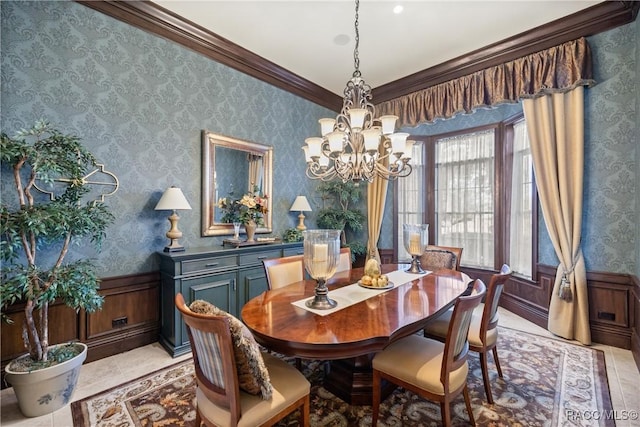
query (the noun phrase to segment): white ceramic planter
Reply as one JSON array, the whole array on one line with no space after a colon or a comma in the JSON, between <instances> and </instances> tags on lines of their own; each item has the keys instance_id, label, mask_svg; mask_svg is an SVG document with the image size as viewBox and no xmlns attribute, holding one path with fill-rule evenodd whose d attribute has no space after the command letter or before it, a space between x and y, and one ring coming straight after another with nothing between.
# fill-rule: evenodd
<instances>
[{"instance_id":1,"label":"white ceramic planter","mask_svg":"<svg viewBox=\"0 0 640 427\"><path fill-rule=\"evenodd\" d=\"M80 373L80 369L87 355L87 346L82 343L75 343L83 347L83 351L74 358L54 366L30 372L16 372L11 369L13 361L5 369L5 378L13 387L21 412L27 417L35 417L47 414L57 410L70 403Z\"/></svg>"}]
</instances>

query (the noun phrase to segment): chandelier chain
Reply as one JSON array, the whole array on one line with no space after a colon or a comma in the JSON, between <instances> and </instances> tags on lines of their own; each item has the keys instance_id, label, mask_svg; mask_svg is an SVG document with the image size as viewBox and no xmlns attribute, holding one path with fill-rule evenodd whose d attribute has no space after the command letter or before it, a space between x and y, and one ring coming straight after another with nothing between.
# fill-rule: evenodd
<instances>
[{"instance_id":1,"label":"chandelier chain","mask_svg":"<svg viewBox=\"0 0 640 427\"><path fill-rule=\"evenodd\" d=\"M321 127L321 137L310 137L305 140L307 145L303 147L307 164L306 174L308 178L328 181L340 178L343 182L352 181L357 185L361 182L373 182L376 177L387 180L393 180L410 175L412 168L410 162L414 141L407 141L408 133L394 131L398 117L394 115L386 115L376 118L374 105L372 101L372 89L361 77L359 55L359 0L355 0L355 35L354 62L355 70L352 77L345 86L342 109L335 119L325 118L319 120Z\"/></svg>"},{"instance_id":2,"label":"chandelier chain","mask_svg":"<svg viewBox=\"0 0 640 427\"><path fill-rule=\"evenodd\" d=\"M360 77L361 75L359 68L360 61L359 60L359 54L358 50L359 44L359 31L358 27L359 21L359 0L356 0L355 5L355 20L354 24L355 28L355 37L354 60L354 64L355 70L352 77Z\"/></svg>"}]
</instances>

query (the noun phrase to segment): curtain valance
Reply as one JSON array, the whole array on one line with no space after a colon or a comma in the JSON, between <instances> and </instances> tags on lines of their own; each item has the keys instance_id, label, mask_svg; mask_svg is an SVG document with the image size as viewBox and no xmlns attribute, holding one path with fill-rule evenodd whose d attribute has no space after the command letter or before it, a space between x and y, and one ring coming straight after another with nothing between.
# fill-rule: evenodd
<instances>
[{"instance_id":1,"label":"curtain valance","mask_svg":"<svg viewBox=\"0 0 640 427\"><path fill-rule=\"evenodd\" d=\"M393 114L399 116L399 126L412 126L433 121L439 118L449 118L463 112L468 113L479 107L493 106L505 103L514 103L523 98L533 98L544 94L569 91L578 86L592 86L595 82L592 78L592 65L590 49L585 37L575 40L492 67L397 98L376 105L378 115Z\"/></svg>"}]
</instances>

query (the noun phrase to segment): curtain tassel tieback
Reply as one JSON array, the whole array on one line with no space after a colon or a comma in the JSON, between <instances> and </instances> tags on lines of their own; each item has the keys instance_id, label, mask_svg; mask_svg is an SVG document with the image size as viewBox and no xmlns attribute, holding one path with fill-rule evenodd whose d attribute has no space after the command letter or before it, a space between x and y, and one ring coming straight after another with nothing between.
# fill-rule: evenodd
<instances>
[{"instance_id":1,"label":"curtain tassel tieback","mask_svg":"<svg viewBox=\"0 0 640 427\"><path fill-rule=\"evenodd\" d=\"M567 277L567 273L563 273L563 277L562 277L559 289L559 298L567 302L571 302L572 300L572 292L569 279Z\"/></svg>"},{"instance_id":2,"label":"curtain tassel tieback","mask_svg":"<svg viewBox=\"0 0 640 427\"><path fill-rule=\"evenodd\" d=\"M559 288L558 295L559 298L567 302L572 302L573 298L571 287L571 283L569 279L569 275L572 274L578 261L579 253L578 253L573 261L571 268L567 270L563 268L563 274Z\"/></svg>"}]
</instances>

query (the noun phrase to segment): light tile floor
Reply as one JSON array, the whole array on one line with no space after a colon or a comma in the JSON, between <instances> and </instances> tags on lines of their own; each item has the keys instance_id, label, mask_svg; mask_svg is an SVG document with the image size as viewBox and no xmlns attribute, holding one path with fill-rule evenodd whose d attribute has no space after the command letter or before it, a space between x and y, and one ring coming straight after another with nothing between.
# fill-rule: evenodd
<instances>
[{"instance_id":1,"label":"light tile floor","mask_svg":"<svg viewBox=\"0 0 640 427\"><path fill-rule=\"evenodd\" d=\"M175 359L171 358L157 342L143 347L93 362L85 364L82 369L77 388L72 398L76 401L179 361L191 356L185 355ZM640 394L637 390L640 386L640 374L630 351L598 344L592 347L604 350L611 396L618 427L640 427L640 420L624 420L629 415L640 413ZM35 418L26 418L21 415L12 388L2 390L0 397L0 425L5 426L28 427L72 427L72 421L70 405L51 414ZM511 328L545 336L553 337L548 331L512 313L500 308L500 324Z\"/></svg>"}]
</instances>

